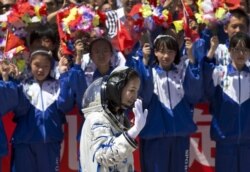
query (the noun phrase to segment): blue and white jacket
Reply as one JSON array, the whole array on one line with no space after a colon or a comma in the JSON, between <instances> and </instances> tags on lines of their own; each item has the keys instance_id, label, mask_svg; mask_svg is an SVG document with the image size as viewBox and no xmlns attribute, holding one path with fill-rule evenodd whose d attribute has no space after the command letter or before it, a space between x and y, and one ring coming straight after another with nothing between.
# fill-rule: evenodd
<instances>
[{"instance_id":1,"label":"blue and white jacket","mask_svg":"<svg viewBox=\"0 0 250 172\"><path fill-rule=\"evenodd\" d=\"M7 155L8 151L8 145L7 138L4 128L3 123L0 115L0 158L6 155Z\"/></svg>"},{"instance_id":2,"label":"blue and white jacket","mask_svg":"<svg viewBox=\"0 0 250 172\"><path fill-rule=\"evenodd\" d=\"M187 136L192 133L196 131L197 128L193 120L193 105L201 99L203 91L202 90L202 79L201 74L200 65L196 64L194 65L183 62L177 66L173 65L171 71L166 71L158 66L153 67L145 66L141 58L132 58L127 60L129 65L137 70L140 76L141 80L141 93L140 95L143 101L144 108L148 108L148 114L146 124L140 134L141 138L147 139L171 136Z\"/></svg>"},{"instance_id":3,"label":"blue and white jacket","mask_svg":"<svg viewBox=\"0 0 250 172\"><path fill-rule=\"evenodd\" d=\"M14 118L14 122L16 122L16 127L12 139L14 145L22 143L61 142L63 139L63 134L62 125L66 122L65 113L69 111L73 106L74 99L73 90L78 86L74 86L79 82L76 80L74 81L71 73L74 72L74 66L73 69L61 75L59 81L52 79L45 80L41 86L33 79L31 79L24 83L20 84L16 84L15 82L9 81L8 82L0 81L0 96L1 94L0 103L1 104L0 111L0 115L4 114L9 111L13 111L15 115ZM68 87L70 83L73 87Z\"/></svg>"},{"instance_id":4,"label":"blue and white jacket","mask_svg":"<svg viewBox=\"0 0 250 172\"><path fill-rule=\"evenodd\" d=\"M4 127L2 120L2 116L12 108L10 105L10 107L4 106L1 103L0 106L0 157L7 155L8 151L8 142L7 137L5 132ZM17 97L13 96L17 94L17 91L14 91L15 87L13 87L13 85L8 82L7 81L5 85L1 78L0 79L0 92L2 92L5 87L13 90L12 94L0 94L0 102L4 102L11 101L14 103L12 104L16 104L14 99ZM13 97L13 101L12 99Z\"/></svg>"},{"instance_id":5,"label":"blue and white jacket","mask_svg":"<svg viewBox=\"0 0 250 172\"><path fill-rule=\"evenodd\" d=\"M211 105L211 112L213 116L211 127L211 138L216 141L225 142L237 143L242 142L250 142L250 69L245 65L243 69L239 71L234 68L231 63L229 65L225 66L220 65L218 66L215 65L215 60L211 61L205 60L204 71L204 84L206 87L206 94L210 101Z\"/></svg>"}]
</instances>

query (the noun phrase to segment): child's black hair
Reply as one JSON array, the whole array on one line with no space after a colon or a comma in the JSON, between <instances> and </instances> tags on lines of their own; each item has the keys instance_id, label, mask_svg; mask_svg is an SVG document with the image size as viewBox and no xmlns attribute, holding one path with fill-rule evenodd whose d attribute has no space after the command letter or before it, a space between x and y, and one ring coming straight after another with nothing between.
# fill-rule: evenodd
<instances>
[{"instance_id":1,"label":"child's black hair","mask_svg":"<svg viewBox=\"0 0 250 172\"><path fill-rule=\"evenodd\" d=\"M231 40L230 38L229 49L235 48L241 40L245 45L246 48L250 49L250 37L247 33L239 32L232 36Z\"/></svg>"},{"instance_id":2,"label":"child's black hair","mask_svg":"<svg viewBox=\"0 0 250 172\"><path fill-rule=\"evenodd\" d=\"M36 27L37 28L33 30L30 35L30 39L29 41L30 45L36 40L43 39L41 38L46 38L50 39L55 45L57 42L57 34L54 30L51 25L47 24L46 25L44 24L40 24Z\"/></svg>"},{"instance_id":3,"label":"child's black hair","mask_svg":"<svg viewBox=\"0 0 250 172\"><path fill-rule=\"evenodd\" d=\"M154 51L160 51L165 49L166 48L170 50L174 50L176 53L176 55L174 61L175 64L179 64L180 60L180 55L178 42L177 41L173 36L169 35L161 35L163 36L158 36L154 41ZM156 57L155 59L157 64L159 63Z\"/></svg>"},{"instance_id":4,"label":"child's black hair","mask_svg":"<svg viewBox=\"0 0 250 172\"><path fill-rule=\"evenodd\" d=\"M32 51L30 54L29 64L30 63L31 64L36 55L42 55L46 56L50 61L52 66L54 62L54 61L52 53L49 49L43 46L38 46L40 47L37 47L33 50Z\"/></svg>"},{"instance_id":5,"label":"child's black hair","mask_svg":"<svg viewBox=\"0 0 250 172\"><path fill-rule=\"evenodd\" d=\"M249 28L249 24L250 22L248 14L242 9L240 8L236 8L238 9L234 9L229 11L231 15L232 16L233 16L239 19L242 18L244 18L247 26L247 28ZM228 20L228 22L227 25L229 22Z\"/></svg>"},{"instance_id":6,"label":"child's black hair","mask_svg":"<svg viewBox=\"0 0 250 172\"><path fill-rule=\"evenodd\" d=\"M91 42L89 46L89 52L91 57L93 47L95 47L93 45L97 42L101 41L107 43L109 45L110 49L110 50L113 54L113 47L110 41L107 39L103 37L100 37L92 41Z\"/></svg>"}]
</instances>

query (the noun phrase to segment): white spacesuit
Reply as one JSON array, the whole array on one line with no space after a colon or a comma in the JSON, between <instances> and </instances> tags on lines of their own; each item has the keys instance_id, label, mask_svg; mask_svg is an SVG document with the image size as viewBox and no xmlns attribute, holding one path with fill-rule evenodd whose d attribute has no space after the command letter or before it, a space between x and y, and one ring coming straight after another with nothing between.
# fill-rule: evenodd
<instances>
[{"instance_id":1,"label":"white spacesuit","mask_svg":"<svg viewBox=\"0 0 250 172\"><path fill-rule=\"evenodd\" d=\"M92 83L86 91L83 100L83 108L82 110L85 116L85 121L82 130L80 142L80 159L81 167L83 172L119 172L134 172L133 156L132 152L138 147L135 139L145 124L147 114L147 110L142 111L142 102L138 98L135 103L133 110L135 114L135 123L131 128L128 120L123 111L130 106L121 103L121 97L123 89L129 81L128 76L133 73L139 78L137 73L132 69L123 67L123 70L114 70L111 75L97 80Z\"/></svg>"}]
</instances>

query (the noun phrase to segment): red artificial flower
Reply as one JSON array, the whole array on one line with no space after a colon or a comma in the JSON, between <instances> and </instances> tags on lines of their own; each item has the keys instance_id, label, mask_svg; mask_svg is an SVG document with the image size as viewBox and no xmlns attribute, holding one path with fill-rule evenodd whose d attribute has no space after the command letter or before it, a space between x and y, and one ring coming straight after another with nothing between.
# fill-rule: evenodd
<instances>
[{"instance_id":1,"label":"red artificial flower","mask_svg":"<svg viewBox=\"0 0 250 172\"><path fill-rule=\"evenodd\" d=\"M225 3L229 9L230 10L236 9L240 7L240 0L225 0Z\"/></svg>"},{"instance_id":2,"label":"red artificial flower","mask_svg":"<svg viewBox=\"0 0 250 172\"><path fill-rule=\"evenodd\" d=\"M158 4L157 3L157 0L148 0L149 4L153 5L155 8Z\"/></svg>"},{"instance_id":3,"label":"red artificial flower","mask_svg":"<svg viewBox=\"0 0 250 172\"><path fill-rule=\"evenodd\" d=\"M47 16L47 9L45 4L44 4L40 7L39 12L39 14L42 16Z\"/></svg>"},{"instance_id":4,"label":"red artificial flower","mask_svg":"<svg viewBox=\"0 0 250 172\"><path fill-rule=\"evenodd\" d=\"M162 25L162 24L164 21L164 19L159 17L160 16L152 16L153 20L156 25Z\"/></svg>"},{"instance_id":5,"label":"red artificial flower","mask_svg":"<svg viewBox=\"0 0 250 172\"><path fill-rule=\"evenodd\" d=\"M173 18L172 13L169 12L168 15L168 20L167 21L169 27L173 22Z\"/></svg>"},{"instance_id":6,"label":"red artificial flower","mask_svg":"<svg viewBox=\"0 0 250 172\"><path fill-rule=\"evenodd\" d=\"M75 29L77 25L78 25L82 18L82 16L78 15L77 15L75 19L75 20L70 21L68 24L69 24L69 28L73 29L74 31L74 27Z\"/></svg>"},{"instance_id":7,"label":"red artificial flower","mask_svg":"<svg viewBox=\"0 0 250 172\"><path fill-rule=\"evenodd\" d=\"M133 6L131 10L128 14L128 16L132 17L140 14L141 16L140 8L141 10L142 4L138 3L137 4Z\"/></svg>"}]
</instances>

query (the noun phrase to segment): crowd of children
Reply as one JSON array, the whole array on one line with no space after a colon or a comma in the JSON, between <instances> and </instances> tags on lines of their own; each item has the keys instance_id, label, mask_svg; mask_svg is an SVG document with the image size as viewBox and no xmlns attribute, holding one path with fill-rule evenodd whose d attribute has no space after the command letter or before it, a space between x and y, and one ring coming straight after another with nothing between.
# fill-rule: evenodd
<instances>
[{"instance_id":1,"label":"crowd of children","mask_svg":"<svg viewBox=\"0 0 250 172\"><path fill-rule=\"evenodd\" d=\"M249 3L244 1L234 6L228 2L228 13L223 22L204 26L199 24L194 17L189 16L188 29L178 30L177 25L170 23L167 28L156 25L153 30L147 29L143 30L140 37L134 34L135 43L130 42L126 49L119 49L112 40L109 27L105 28L102 34L92 31L84 32L77 29L72 36L71 53L65 52L65 43L59 37L57 15L65 8L72 5L77 6L85 5L96 11L108 12L120 8L124 9L124 15L120 19L126 22L130 21L129 14L134 5L149 2L137 0L119 0L111 1L107 0L87 1L72 0L68 1L44 0L48 14L46 20L29 29L28 35L24 41L29 50L29 54L25 62L25 67L22 71L16 62L0 56L0 172L2 168L1 158L8 154L8 143L1 118L9 112L13 112L16 126L11 139L11 172L47 172L60 171L60 152L61 144L64 138L63 124L67 122L65 115L76 106L83 115L85 121L81 127L79 153L79 171L89 172L100 171L118 171L131 172L135 170L132 153L138 146L140 151L140 166L142 172L187 172L189 165L189 145L190 135L196 132L197 128L193 118L194 106L200 102L209 102L210 112L212 116L211 129L211 139L216 142L215 171L240 172L248 172L250 167L250 127L250 108L250 70L249 61L250 53L249 18L243 3ZM184 15L181 6L185 4L185 9L197 10L196 1L149 1L153 3L160 3L163 9L167 9L173 13L172 17L177 18ZM1 2L1 14L7 13L14 5L15 1L7 0ZM135 115L133 121L127 117L130 111ZM135 139L139 137L139 145ZM193 34L188 33L191 28Z\"/></svg>"}]
</instances>

